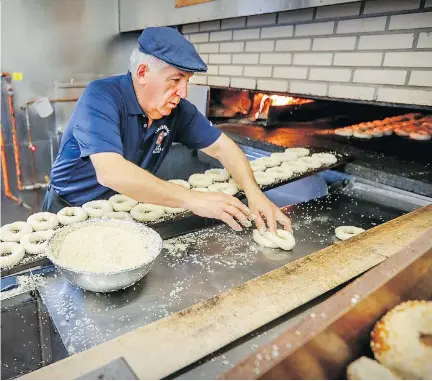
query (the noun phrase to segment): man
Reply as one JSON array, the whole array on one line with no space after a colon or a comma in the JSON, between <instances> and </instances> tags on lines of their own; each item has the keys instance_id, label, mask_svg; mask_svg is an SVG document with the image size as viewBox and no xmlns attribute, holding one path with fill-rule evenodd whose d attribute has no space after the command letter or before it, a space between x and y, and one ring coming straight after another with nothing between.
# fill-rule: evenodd
<instances>
[{"instance_id":1,"label":"man","mask_svg":"<svg viewBox=\"0 0 432 381\"><path fill-rule=\"evenodd\" d=\"M291 230L290 220L261 192L255 181L246 157L236 144L213 125L186 99L188 82L194 72L206 71L207 67L191 44L176 29L165 27L152 27L144 30L138 39L139 47L132 54L129 74L97 80L89 84L80 98L65 130L59 152L51 172L51 184L44 201L43 210L55 212L66 206L79 206L91 200L106 199L116 193L124 194L140 202L187 209L200 216L220 219L238 232L242 226L250 226L249 220L254 220L259 229L265 230L264 216L271 231L275 231L278 220L286 229ZM180 142L192 149L198 149L221 162L245 192L249 207L247 207L236 198L222 193L210 193L194 192L155 177L152 173L156 172L173 142Z\"/></svg>"}]
</instances>

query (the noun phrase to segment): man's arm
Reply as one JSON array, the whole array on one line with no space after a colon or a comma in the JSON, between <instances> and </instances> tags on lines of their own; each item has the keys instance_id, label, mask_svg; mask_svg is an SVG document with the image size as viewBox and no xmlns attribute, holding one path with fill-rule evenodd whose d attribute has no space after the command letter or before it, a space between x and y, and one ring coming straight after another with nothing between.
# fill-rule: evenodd
<instances>
[{"instance_id":1,"label":"man's arm","mask_svg":"<svg viewBox=\"0 0 432 381\"><path fill-rule=\"evenodd\" d=\"M187 209L202 217L215 218L222 220L235 230L242 230L234 218L244 226L250 226L249 220L250 212L248 208L236 198L222 193L206 193L190 191L178 185L167 182L160 179L125 159L120 154L106 152L90 155L92 163L95 168L97 177L99 183L120 193L128 196L140 202L173 207L178 207Z\"/></svg>"},{"instance_id":2,"label":"man's arm","mask_svg":"<svg viewBox=\"0 0 432 381\"><path fill-rule=\"evenodd\" d=\"M203 152L216 159L219 160L245 192L251 212L254 214L257 228L261 230L265 230L265 225L261 215L265 217L270 231L274 232L277 228L277 222L280 222L286 230L291 230L291 221L285 214L262 193L255 180L248 161L246 157L239 147L228 137L223 133L213 144L206 148L202 149Z\"/></svg>"}]
</instances>

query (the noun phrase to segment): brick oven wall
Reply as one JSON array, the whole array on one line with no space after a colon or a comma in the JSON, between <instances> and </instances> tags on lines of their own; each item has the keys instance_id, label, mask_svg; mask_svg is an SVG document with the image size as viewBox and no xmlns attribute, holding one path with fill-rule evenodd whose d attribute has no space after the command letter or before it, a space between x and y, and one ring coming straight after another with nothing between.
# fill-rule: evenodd
<instances>
[{"instance_id":1,"label":"brick oven wall","mask_svg":"<svg viewBox=\"0 0 432 381\"><path fill-rule=\"evenodd\" d=\"M237 88L252 89L336 98L432 106L432 0L376 0L313 8L183 25L180 30L197 48L199 53L208 65L208 73L192 76L191 83Z\"/></svg>"}]
</instances>

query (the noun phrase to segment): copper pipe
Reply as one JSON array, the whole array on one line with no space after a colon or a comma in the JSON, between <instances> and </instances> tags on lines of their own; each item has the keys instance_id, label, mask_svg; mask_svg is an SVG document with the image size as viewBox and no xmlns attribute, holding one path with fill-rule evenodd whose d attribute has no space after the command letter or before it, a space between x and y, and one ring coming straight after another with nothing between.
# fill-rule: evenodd
<instances>
[{"instance_id":1,"label":"copper pipe","mask_svg":"<svg viewBox=\"0 0 432 381\"><path fill-rule=\"evenodd\" d=\"M3 178L4 188L4 192L6 196L15 202L27 208L27 209L31 209L31 207L23 202L21 199L13 195L10 188L9 175L8 173L7 162L3 133L2 124L0 124L0 139L1 159L1 163Z\"/></svg>"},{"instance_id":2,"label":"copper pipe","mask_svg":"<svg viewBox=\"0 0 432 381\"><path fill-rule=\"evenodd\" d=\"M78 101L78 98L51 98L48 100L52 103L58 103L71 102ZM30 105L36 102L38 100L34 99L36 100L29 100L25 101L23 106L20 108L25 109Z\"/></svg>"},{"instance_id":3,"label":"copper pipe","mask_svg":"<svg viewBox=\"0 0 432 381\"><path fill-rule=\"evenodd\" d=\"M31 152L30 154L31 156L32 175L33 179L34 197L34 210L33 210L35 213L39 211L39 202L38 193L36 189L36 175L35 154L35 147L32 140L28 108L26 108L25 111L26 122L27 134L28 142L29 146L28 147Z\"/></svg>"},{"instance_id":4,"label":"copper pipe","mask_svg":"<svg viewBox=\"0 0 432 381\"><path fill-rule=\"evenodd\" d=\"M17 127L13 102L13 89L11 83L11 78L10 74L6 72L2 72L1 77L6 79L8 84L7 88L8 92L8 103L11 122L11 125L14 155L17 181L17 187L20 192L23 188L21 177L21 165L20 158L19 145L17 135Z\"/></svg>"}]
</instances>

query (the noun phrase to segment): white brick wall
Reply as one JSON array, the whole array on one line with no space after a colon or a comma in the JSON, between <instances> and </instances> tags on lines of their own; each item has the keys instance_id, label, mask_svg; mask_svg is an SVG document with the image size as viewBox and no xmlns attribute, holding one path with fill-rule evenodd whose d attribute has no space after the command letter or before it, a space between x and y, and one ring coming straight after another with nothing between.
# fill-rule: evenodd
<instances>
[{"instance_id":1,"label":"white brick wall","mask_svg":"<svg viewBox=\"0 0 432 381\"><path fill-rule=\"evenodd\" d=\"M289 66L287 67L275 67L274 70L273 76L276 78L297 79L306 79L307 77L308 69L304 67L295 67Z\"/></svg>"},{"instance_id":2,"label":"white brick wall","mask_svg":"<svg viewBox=\"0 0 432 381\"><path fill-rule=\"evenodd\" d=\"M400 11L414 9L418 9L420 5L420 0L381 0L377 1L366 1L364 9L364 14L381 13L385 13L395 11Z\"/></svg>"},{"instance_id":3,"label":"white brick wall","mask_svg":"<svg viewBox=\"0 0 432 381\"><path fill-rule=\"evenodd\" d=\"M375 89L373 87L355 86L351 85L347 85L331 84L329 87L329 93L328 91L329 96L339 98L357 99L364 100L372 100L373 98Z\"/></svg>"},{"instance_id":4,"label":"white brick wall","mask_svg":"<svg viewBox=\"0 0 432 381\"><path fill-rule=\"evenodd\" d=\"M349 82L351 75L351 69L333 68L310 68L309 80L320 80L332 82Z\"/></svg>"},{"instance_id":5,"label":"white brick wall","mask_svg":"<svg viewBox=\"0 0 432 381\"><path fill-rule=\"evenodd\" d=\"M325 96L327 93L327 84L308 81L291 81L289 91L293 93L306 94Z\"/></svg>"},{"instance_id":6,"label":"white brick wall","mask_svg":"<svg viewBox=\"0 0 432 381\"><path fill-rule=\"evenodd\" d=\"M306 51L310 50L312 40L309 38L305 38L307 39L281 39L276 41L276 46L275 50L278 51Z\"/></svg>"},{"instance_id":7,"label":"white brick wall","mask_svg":"<svg viewBox=\"0 0 432 381\"><path fill-rule=\"evenodd\" d=\"M257 78L260 77L271 77L272 75L272 68L268 66L246 66L244 69L244 76Z\"/></svg>"},{"instance_id":8,"label":"white brick wall","mask_svg":"<svg viewBox=\"0 0 432 381\"><path fill-rule=\"evenodd\" d=\"M407 70L393 70L371 69L356 69L354 73L353 82L360 83L381 84L385 84L404 85L407 75Z\"/></svg>"},{"instance_id":9,"label":"white brick wall","mask_svg":"<svg viewBox=\"0 0 432 381\"><path fill-rule=\"evenodd\" d=\"M312 45L312 50L320 51L329 50L339 51L342 50L350 50L350 51L354 50L356 41L355 35L350 37L335 37L319 38L315 38Z\"/></svg>"},{"instance_id":10,"label":"white brick wall","mask_svg":"<svg viewBox=\"0 0 432 381\"><path fill-rule=\"evenodd\" d=\"M254 79L238 77L235 78L231 78L231 87L238 88L251 89L255 89L256 87L256 80Z\"/></svg>"},{"instance_id":11,"label":"white brick wall","mask_svg":"<svg viewBox=\"0 0 432 381\"><path fill-rule=\"evenodd\" d=\"M260 55L260 59L259 63L262 64L283 65L290 64L292 60L292 54L290 53L263 53Z\"/></svg>"},{"instance_id":12,"label":"white brick wall","mask_svg":"<svg viewBox=\"0 0 432 381\"><path fill-rule=\"evenodd\" d=\"M419 38L417 46L419 48L432 48L432 32L425 32L419 34Z\"/></svg>"},{"instance_id":13,"label":"white brick wall","mask_svg":"<svg viewBox=\"0 0 432 381\"><path fill-rule=\"evenodd\" d=\"M290 92L301 95L409 104L432 105L432 0L365 0L351 3L214 21L184 25L180 29L196 47L203 60L208 64L208 72L191 77L191 83L279 92Z\"/></svg>"},{"instance_id":14,"label":"white brick wall","mask_svg":"<svg viewBox=\"0 0 432 381\"><path fill-rule=\"evenodd\" d=\"M297 25L296 28L295 32L295 36L309 36L316 35L318 36L332 34L333 32L334 27L334 23L333 21L331 22L326 22L306 24Z\"/></svg>"},{"instance_id":15,"label":"white brick wall","mask_svg":"<svg viewBox=\"0 0 432 381\"><path fill-rule=\"evenodd\" d=\"M378 50L401 49L407 49L413 46L414 37L414 33L408 33L406 34L399 34L375 35L360 36L359 44L358 49L365 50Z\"/></svg>"},{"instance_id":16,"label":"white brick wall","mask_svg":"<svg viewBox=\"0 0 432 381\"><path fill-rule=\"evenodd\" d=\"M413 70L411 73L410 79L409 81L409 85L418 86L432 87L432 73L431 71L419 70Z\"/></svg>"},{"instance_id":17,"label":"white brick wall","mask_svg":"<svg viewBox=\"0 0 432 381\"><path fill-rule=\"evenodd\" d=\"M364 18L348 20L338 22L337 33L359 33L381 31L385 31L386 17L372 17L370 18Z\"/></svg>"},{"instance_id":18,"label":"white brick wall","mask_svg":"<svg viewBox=\"0 0 432 381\"><path fill-rule=\"evenodd\" d=\"M359 1L354 3L345 4L326 6L317 8L316 19L328 19L341 17L348 16L355 16L359 15L361 3Z\"/></svg>"}]
</instances>

